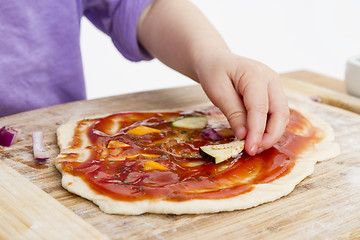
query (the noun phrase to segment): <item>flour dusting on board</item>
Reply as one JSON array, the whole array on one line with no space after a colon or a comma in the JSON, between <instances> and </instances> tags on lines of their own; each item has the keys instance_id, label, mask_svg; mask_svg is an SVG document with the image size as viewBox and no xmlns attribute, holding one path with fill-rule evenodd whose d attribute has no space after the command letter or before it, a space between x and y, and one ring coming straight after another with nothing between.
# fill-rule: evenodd
<instances>
[{"instance_id":1,"label":"flour dusting on board","mask_svg":"<svg viewBox=\"0 0 360 240\"><path fill-rule=\"evenodd\" d=\"M345 176L349 183L354 185L355 186L360 188L360 167L353 167L353 168L349 170Z\"/></svg>"}]
</instances>

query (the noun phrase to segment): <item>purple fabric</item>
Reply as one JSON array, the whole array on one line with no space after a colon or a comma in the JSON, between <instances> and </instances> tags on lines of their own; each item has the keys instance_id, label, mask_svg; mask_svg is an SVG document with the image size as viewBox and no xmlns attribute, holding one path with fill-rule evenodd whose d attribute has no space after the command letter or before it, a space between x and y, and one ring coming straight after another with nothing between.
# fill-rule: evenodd
<instances>
[{"instance_id":1,"label":"purple fabric","mask_svg":"<svg viewBox=\"0 0 360 240\"><path fill-rule=\"evenodd\" d=\"M138 19L143 10L152 0L28 0L26 1L3 1L0 5L0 117L29 110L67 102L85 99L86 97L79 38L81 17L84 15L100 29L111 37L118 50L128 59L133 61L149 60L153 57L138 45L136 34Z\"/></svg>"}]
</instances>

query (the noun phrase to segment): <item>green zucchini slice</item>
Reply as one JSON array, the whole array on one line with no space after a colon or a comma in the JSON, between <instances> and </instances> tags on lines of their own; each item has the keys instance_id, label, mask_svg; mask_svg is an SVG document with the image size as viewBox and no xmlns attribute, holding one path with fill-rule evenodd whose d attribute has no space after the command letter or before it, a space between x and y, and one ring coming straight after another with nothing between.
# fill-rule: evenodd
<instances>
[{"instance_id":1,"label":"green zucchini slice","mask_svg":"<svg viewBox=\"0 0 360 240\"><path fill-rule=\"evenodd\" d=\"M207 124L207 117L205 116L185 116L185 117L178 119L172 122L172 126L174 127L190 129L204 129Z\"/></svg>"},{"instance_id":2,"label":"green zucchini slice","mask_svg":"<svg viewBox=\"0 0 360 240\"><path fill-rule=\"evenodd\" d=\"M220 163L232 157L236 156L242 152L244 148L244 140L240 141L234 141L229 143L216 145L211 145L203 146L199 148L199 154L206 159L216 164Z\"/></svg>"}]
</instances>

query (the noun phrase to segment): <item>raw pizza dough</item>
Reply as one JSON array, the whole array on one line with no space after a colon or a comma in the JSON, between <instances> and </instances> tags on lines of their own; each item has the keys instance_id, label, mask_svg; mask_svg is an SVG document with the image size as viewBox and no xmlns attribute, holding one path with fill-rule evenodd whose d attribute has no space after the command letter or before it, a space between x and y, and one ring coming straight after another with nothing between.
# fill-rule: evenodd
<instances>
[{"instance_id":1,"label":"raw pizza dough","mask_svg":"<svg viewBox=\"0 0 360 240\"><path fill-rule=\"evenodd\" d=\"M69 191L92 201L100 207L100 209L106 213L116 214L137 215L145 213L172 214L192 214L211 213L225 211L230 211L249 208L259 205L266 202L270 202L280 198L290 193L300 181L313 173L316 162L332 158L340 153L339 145L334 142L334 133L330 125L319 118L297 107L292 106L290 107L300 112L316 127L320 129L325 133L323 140L312 148L302 153L296 161L295 165L291 172L284 176L272 182L263 184L257 184L252 191L231 198L219 199L196 199L184 201L145 200L128 202L116 200L98 193L93 190L79 177L71 175L63 171L59 160L64 154L69 153L68 148L72 140L77 121L71 121L59 127L57 132L58 138L58 144L61 150L56 162L56 167L62 174L62 186ZM76 151L79 155L80 161L85 161L89 156L89 152L83 149L79 149ZM87 139L83 137L84 147L89 143ZM74 150L69 151L74 153Z\"/></svg>"}]
</instances>

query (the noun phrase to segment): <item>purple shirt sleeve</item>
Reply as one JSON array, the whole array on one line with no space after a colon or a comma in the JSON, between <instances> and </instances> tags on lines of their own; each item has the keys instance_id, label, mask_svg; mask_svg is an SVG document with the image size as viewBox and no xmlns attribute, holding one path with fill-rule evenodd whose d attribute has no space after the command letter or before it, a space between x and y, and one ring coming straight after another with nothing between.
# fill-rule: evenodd
<instances>
[{"instance_id":1,"label":"purple shirt sleeve","mask_svg":"<svg viewBox=\"0 0 360 240\"><path fill-rule=\"evenodd\" d=\"M85 99L86 96L79 39L81 17L85 15L100 29L111 37L115 45L126 58L133 61L149 60L153 57L140 46L137 40L137 27L139 18L144 10L153 0L92 0L54 1L41 0L37 1L3 1L0 6L0 117L25 111L68 102Z\"/></svg>"},{"instance_id":2,"label":"purple shirt sleeve","mask_svg":"<svg viewBox=\"0 0 360 240\"><path fill-rule=\"evenodd\" d=\"M139 43L137 39L137 28L139 19L144 9L154 0L89 0L85 2L84 11L84 15L98 28L111 37L114 44L124 57L132 61L149 60L153 58Z\"/></svg>"}]
</instances>

